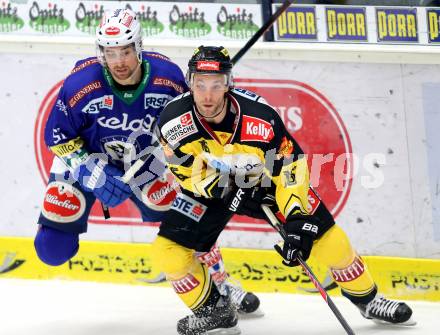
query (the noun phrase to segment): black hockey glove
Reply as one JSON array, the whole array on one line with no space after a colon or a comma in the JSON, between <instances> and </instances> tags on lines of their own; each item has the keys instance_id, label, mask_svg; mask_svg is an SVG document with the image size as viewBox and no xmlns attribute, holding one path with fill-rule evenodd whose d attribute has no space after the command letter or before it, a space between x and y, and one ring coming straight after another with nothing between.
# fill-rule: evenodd
<instances>
[{"instance_id":1,"label":"black hockey glove","mask_svg":"<svg viewBox=\"0 0 440 335\"><path fill-rule=\"evenodd\" d=\"M238 211L237 214L241 215L245 215L253 218L267 220L266 216L261 208L261 205L264 204L278 208L275 201L274 196L267 194L270 189L259 186L256 186L251 194L244 200L242 205Z\"/></svg>"},{"instance_id":2,"label":"black hockey glove","mask_svg":"<svg viewBox=\"0 0 440 335\"><path fill-rule=\"evenodd\" d=\"M284 241L274 246L275 250L284 258L283 264L287 266L298 266L297 256L300 253L303 260L307 260L309 258L313 245L313 243L318 234L318 226L315 220L311 216L295 215L287 217L286 222L283 226L287 236Z\"/></svg>"}]
</instances>

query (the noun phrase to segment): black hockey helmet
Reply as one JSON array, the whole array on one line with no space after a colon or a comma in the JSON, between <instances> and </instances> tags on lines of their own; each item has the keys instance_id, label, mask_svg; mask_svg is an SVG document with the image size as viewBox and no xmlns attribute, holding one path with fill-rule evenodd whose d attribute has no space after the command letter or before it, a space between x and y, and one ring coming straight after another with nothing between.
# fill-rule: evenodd
<instances>
[{"instance_id":1,"label":"black hockey helmet","mask_svg":"<svg viewBox=\"0 0 440 335\"><path fill-rule=\"evenodd\" d=\"M224 47L220 46L219 47L213 46L204 46L202 45L197 48L188 63L188 70L186 78L189 86L191 81L193 73L216 74L225 74L227 79L227 85L232 87L232 78L231 73L233 65L230 58L229 53Z\"/></svg>"}]
</instances>

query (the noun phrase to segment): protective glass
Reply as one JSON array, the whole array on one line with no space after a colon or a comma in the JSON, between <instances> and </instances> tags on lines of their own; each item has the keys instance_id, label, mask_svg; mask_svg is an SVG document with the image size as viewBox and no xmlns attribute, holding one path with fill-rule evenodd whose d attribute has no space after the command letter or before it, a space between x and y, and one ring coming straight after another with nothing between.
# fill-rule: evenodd
<instances>
[{"instance_id":1,"label":"protective glass","mask_svg":"<svg viewBox=\"0 0 440 335\"><path fill-rule=\"evenodd\" d=\"M199 74L195 77L193 73L191 80L191 88L198 91L203 92L224 92L228 87L228 76L224 75L217 80L205 80L204 76L205 77L212 76L212 74Z\"/></svg>"},{"instance_id":2,"label":"protective glass","mask_svg":"<svg viewBox=\"0 0 440 335\"><path fill-rule=\"evenodd\" d=\"M137 55L133 45L129 45L131 46L121 47L110 47L102 48L101 51L104 58L107 64L114 64L127 61L131 59L136 58L137 60Z\"/></svg>"}]
</instances>

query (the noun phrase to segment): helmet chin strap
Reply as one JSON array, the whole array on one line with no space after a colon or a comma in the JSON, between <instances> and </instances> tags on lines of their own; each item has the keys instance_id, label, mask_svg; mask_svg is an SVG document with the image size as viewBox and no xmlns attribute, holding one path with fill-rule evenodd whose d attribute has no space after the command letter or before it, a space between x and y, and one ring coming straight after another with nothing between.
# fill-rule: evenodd
<instances>
[{"instance_id":1,"label":"helmet chin strap","mask_svg":"<svg viewBox=\"0 0 440 335\"><path fill-rule=\"evenodd\" d=\"M117 81L118 84L123 85L136 85L140 80L137 82L136 83L134 79L135 75L140 71L141 62L140 64L139 62L132 74L126 79L120 80L122 79L117 79L113 76L112 76L115 81Z\"/></svg>"}]
</instances>

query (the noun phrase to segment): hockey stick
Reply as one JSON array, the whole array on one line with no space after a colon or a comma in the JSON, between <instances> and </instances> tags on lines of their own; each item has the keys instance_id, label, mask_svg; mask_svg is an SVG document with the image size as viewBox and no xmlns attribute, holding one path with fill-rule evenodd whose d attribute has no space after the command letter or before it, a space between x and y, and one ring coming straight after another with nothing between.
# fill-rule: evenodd
<instances>
[{"instance_id":1,"label":"hockey stick","mask_svg":"<svg viewBox=\"0 0 440 335\"><path fill-rule=\"evenodd\" d=\"M151 152L147 152L137 159L129 168L122 177L121 179L124 183L128 183L141 168L147 160L152 154Z\"/></svg>"},{"instance_id":2,"label":"hockey stick","mask_svg":"<svg viewBox=\"0 0 440 335\"><path fill-rule=\"evenodd\" d=\"M297 259L304 271L318 290L323 298L327 303L330 308L348 335L356 335L340 312L328 294L306 262L302 259L301 255L297 255ZM278 231L278 232L285 241L287 236L283 227L277 218L268 205L262 204L261 207L267 218L268 218L269 222L274 229Z\"/></svg>"},{"instance_id":3,"label":"hockey stick","mask_svg":"<svg viewBox=\"0 0 440 335\"><path fill-rule=\"evenodd\" d=\"M256 42L272 25L277 19L293 2L293 0L286 0L278 10L274 13L271 16L265 23L248 41L234 56L231 61L234 66L241 58Z\"/></svg>"},{"instance_id":4,"label":"hockey stick","mask_svg":"<svg viewBox=\"0 0 440 335\"><path fill-rule=\"evenodd\" d=\"M104 217L106 220L110 218L110 213L108 208L109 207L105 205L105 204L101 202L101 206L104 216ZM62 159L60 159L67 169L70 169L70 166Z\"/></svg>"}]
</instances>

